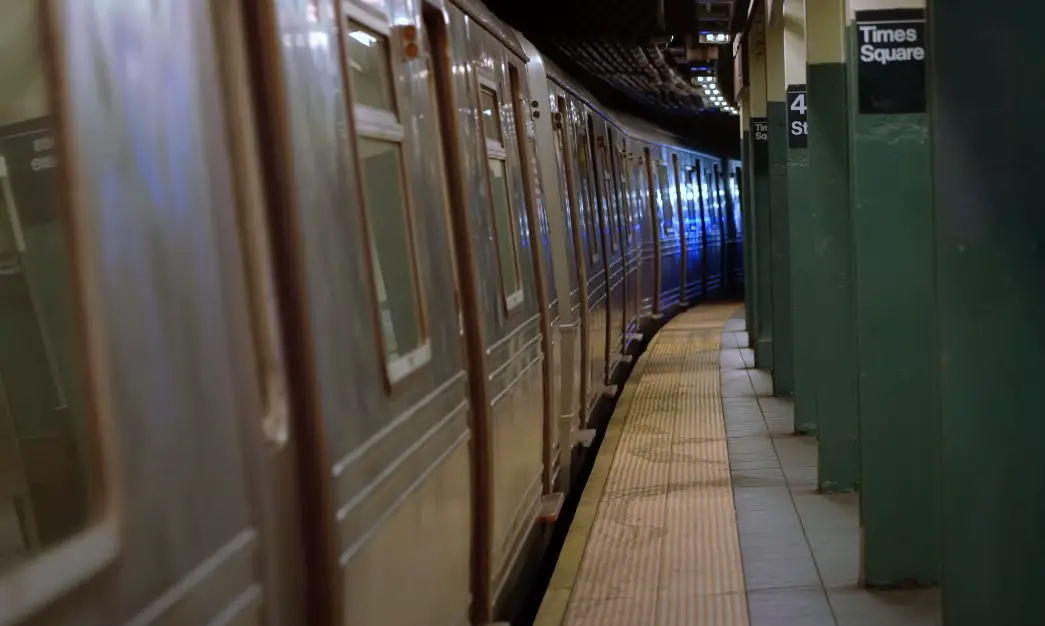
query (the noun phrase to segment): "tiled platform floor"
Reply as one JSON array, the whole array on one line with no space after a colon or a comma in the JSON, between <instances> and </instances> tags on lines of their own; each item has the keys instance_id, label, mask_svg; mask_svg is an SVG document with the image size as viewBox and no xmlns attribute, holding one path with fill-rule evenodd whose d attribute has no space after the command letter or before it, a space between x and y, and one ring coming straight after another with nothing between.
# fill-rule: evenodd
<instances>
[{"instance_id":1,"label":"tiled platform floor","mask_svg":"<svg viewBox=\"0 0 1045 626\"><path fill-rule=\"evenodd\" d=\"M536 620L536 626L928 626L941 623L937 590L870 592L858 587L859 555L858 501L856 494L824 495L816 493L816 441L793 434L792 402L771 397L771 376L754 368L752 351L747 350L742 309L727 305L698 307L675 318L655 337L628 380L607 430Z\"/></svg>"},{"instance_id":2,"label":"tiled platform floor","mask_svg":"<svg viewBox=\"0 0 1045 626\"><path fill-rule=\"evenodd\" d=\"M752 350L748 349L742 313L727 321L722 339L721 364L722 397L738 527L751 626L925 626L941 624L938 590L870 592L858 587L859 553L858 501L856 494L823 495L816 493L816 438L793 435L792 401L773 397L770 374L754 369Z\"/></svg>"}]
</instances>

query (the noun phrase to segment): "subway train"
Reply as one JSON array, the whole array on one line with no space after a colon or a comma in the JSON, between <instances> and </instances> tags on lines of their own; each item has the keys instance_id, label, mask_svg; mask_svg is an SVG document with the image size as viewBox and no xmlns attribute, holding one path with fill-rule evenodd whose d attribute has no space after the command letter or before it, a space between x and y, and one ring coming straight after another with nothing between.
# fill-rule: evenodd
<instances>
[{"instance_id":1,"label":"subway train","mask_svg":"<svg viewBox=\"0 0 1045 626\"><path fill-rule=\"evenodd\" d=\"M475 0L49 0L0 1L0 624L103 626L287 625L424 626L503 622L526 565L538 557L600 422L643 338L678 311L736 288L742 277L739 163L689 148L686 141L605 107Z\"/></svg>"}]
</instances>

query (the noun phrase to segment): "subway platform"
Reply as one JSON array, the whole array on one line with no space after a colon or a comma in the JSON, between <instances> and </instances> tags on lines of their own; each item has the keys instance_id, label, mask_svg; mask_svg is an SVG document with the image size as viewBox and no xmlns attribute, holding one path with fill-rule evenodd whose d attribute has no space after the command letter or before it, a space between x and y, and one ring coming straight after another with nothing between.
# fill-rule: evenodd
<instances>
[{"instance_id":1,"label":"subway platform","mask_svg":"<svg viewBox=\"0 0 1045 626\"><path fill-rule=\"evenodd\" d=\"M860 586L860 530L857 494L817 494L816 437L794 435L791 401L772 397L771 375L755 368L739 305L701 306L678 316L658 333L635 367L614 412L536 620L535 626L923 626L941 624L939 589L872 591Z\"/></svg>"}]
</instances>

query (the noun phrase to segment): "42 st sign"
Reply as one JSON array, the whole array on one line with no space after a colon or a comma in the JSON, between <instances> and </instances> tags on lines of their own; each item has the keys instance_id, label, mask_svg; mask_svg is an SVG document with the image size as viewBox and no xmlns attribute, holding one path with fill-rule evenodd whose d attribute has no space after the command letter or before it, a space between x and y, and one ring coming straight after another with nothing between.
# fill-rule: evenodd
<instances>
[{"instance_id":1,"label":"42 st sign","mask_svg":"<svg viewBox=\"0 0 1045 626\"><path fill-rule=\"evenodd\" d=\"M808 147L807 103L806 84L794 84L787 87L787 100L788 111L787 115L788 129L788 148L793 149L803 149Z\"/></svg>"}]
</instances>

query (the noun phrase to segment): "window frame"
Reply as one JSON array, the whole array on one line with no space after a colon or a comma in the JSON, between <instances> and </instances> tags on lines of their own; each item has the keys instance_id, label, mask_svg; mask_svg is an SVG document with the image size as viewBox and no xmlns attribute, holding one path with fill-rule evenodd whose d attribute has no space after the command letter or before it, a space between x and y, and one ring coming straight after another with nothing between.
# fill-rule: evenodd
<instances>
[{"instance_id":1,"label":"window frame","mask_svg":"<svg viewBox=\"0 0 1045 626\"><path fill-rule=\"evenodd\" d=\"M590 139L586 130L577 130L576 149L582 178L583 194L585 198L586 211L584 217L586 232L585 239L591 242L589 246L589 257L591 265L594 271L602 261L601 228L596 226L597 212L596 200L594 199L592 185L597 183L591 173L593 168L590 163L592 156L590 152Z\"/></svg>"},{"instance_id":2,"label":"window frame","mask_svg":"<svg viewBox=\"0 0 1045 626\"><path fill-rule=\"evenodd\" d=\"M621 202L622 219L623 221L622 228L623 232L622 239L622 245L630 248L633 242L631 207L632 202L629 175L628 159L625 146L623 142L619 149L615 149L617 164L617 175L619 180L618 184Z\"/></svg>"},{"instance_id":3,"label":"window frame","mask_svg":"<svg viewBox=\"0 0 1045 626\"><path fill-rule=\"evenodd\" d=\"M608 235L611 255L619 255L621 249L619 216L617 212L620 207L619 191L615 177L615 169L611 156L613 152L613 146L608 135L600 137L597 146L603 160L602 175L602 184L604 203L606 209L607 227L609 231Z\"/></svg>"},{"instance_id":4,"label":"window frame","mask_svg":"<svg viewBox=\"0 0 1045 626\"><path fill-rule=\"evenodd\" d=\"M403 109L399 91L396 85L396 39L387 19L381 19L363 8L350 3L343 3L343 12L337 26L344 50L344 61L341 68L348 114L351 118L353 131L351 138L354 155L353 166L358 183L356 193L364 234L362 242L372 305L371 310L386 388L389 393L399 384L432 362L433 354L426 300L420 274L418 240L410 183L407 132L400 120ZM360 138L386 142L398 145L399 171L403 196L403 211L407 229L406 237L410 259L419 341L417 346L393 358L389 355L382 327L374 260L377 253L364 190L365 183L360 156ZM389 74L392 99L395 112L356 103L347 40L353 22L386 38L387 48L386 62Z\"/></svg>"},{"instance_id":5,"label":"window frame","mask_svg":"<svg viewBox=\"0 0 1045 626\"><path fill-rule=\"evenodd\" d=\"M657 194L661 201L660 211L661 215L661 236L667 236L676 234L673 214L674 208L671 201L671 182L668 170L668 166L663 159L658 157L655 160L653 169L657 186Z\"/></svg>"},{"instance_id":6,"label":"window frame","mask_svg":"<svg viewBox=\"0 0 1045 626\"><path fill-rule=\"evenodd\" d=\"M672 153L672 172L674 180L674 189L676 202L675 215L679 232L685 233L685 211L686 199L684 195L684 187L681 176L680 167L684 167L679 158L678 153Z\"/></svg>"},{"instance_id":7,"label":"window frame","mask_svg":"<svg viewBox=\"0 0 1045 626\"><path fill-rule=\"evenodd\" d=\"M517 216L512 198L512 187L509 181L510 174L509 157L505 144L505 135L501 110L503 99L498 81L485 74L482 69L477 67L476 76L476 92L478 128L485 159L484 175L489 196L489 207L491 223L497 248L497 260L503 310L506 315L518 310L525 301L525 288L519 251L519 241ZM492 159L500 160L503 164L509 227L508 242L511 247L517 286L510 293L505 282L505 271L501 266L500 233L497 225L496 208L494 198L494 181L489 164ZM492 139L486 136L485 122L482 118L484 90L493 93L495 106L494 113L498 139Z\"/></svg>"},{"instance_id":8,"label":"window frame","mask_svg":"<svg viewBox=\"0 0 1045 626\"><path fill-rule=\"evenodd\" d=\"M83 528L55 544L0 573L0 624L19 622L37 614L47 606L97 576L118 557L122 546L121 535L122 505L119 498L123 474L119 471L113 403L107 382L111 376L103 340L100 274L95 261L100 251L84 227L81 217L87 214L82 199L87 195L74 172L67 143L69 136L69 99L62 97L67 78L62 39L56 36L40 38L38 51L43 63L50 71L44 78L50 92L50 107L59 165L57 175L63 184L58 196L65 214L61 224L69 254L68 263L70 299L73 304L74 332L80 380L83 384L85 468L90 506ZM55 28L46 11L40 14L40 26L53 34ZM7 189L8 210L18 222L17 210ZM17 231L19 251L24 251L24 241ZM4 180L9 182L4 164Z\"/></svg>"}]
</instances>

